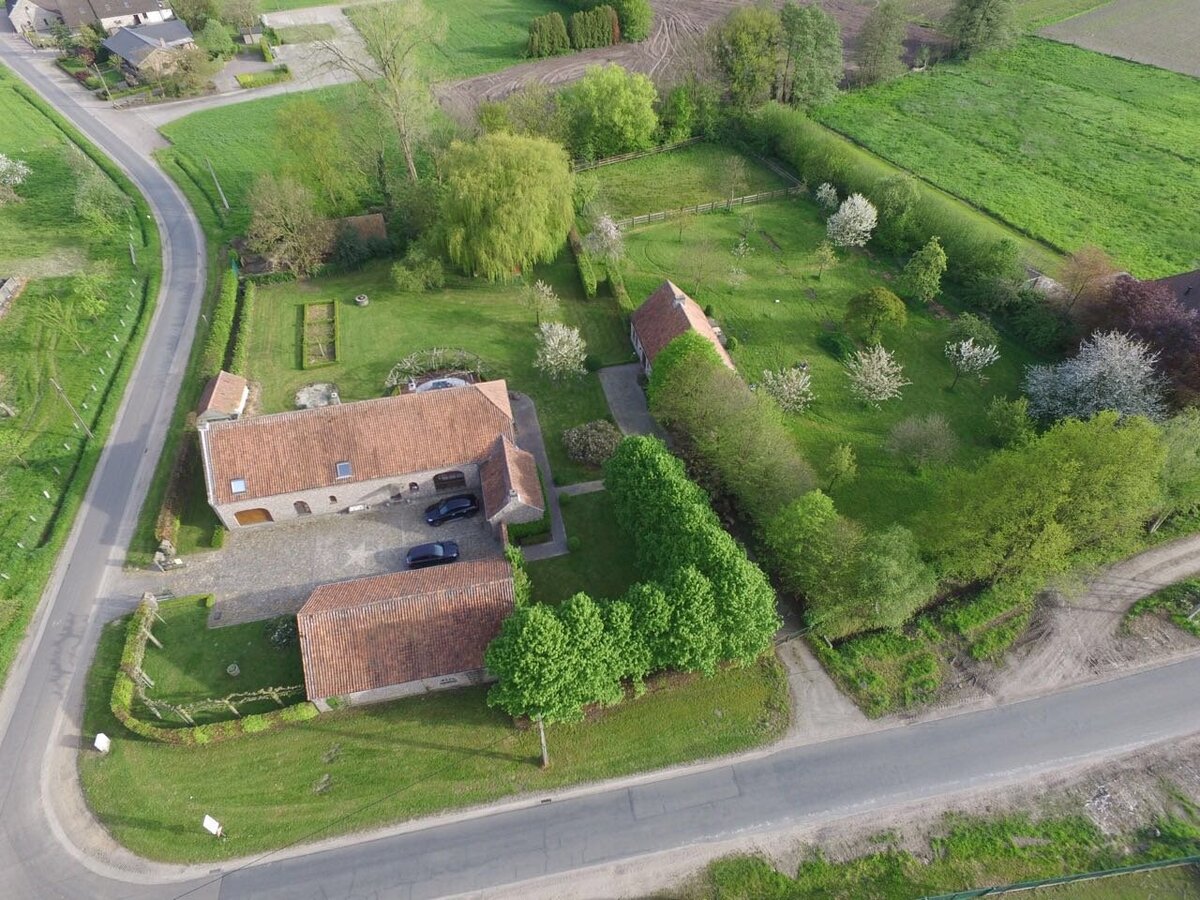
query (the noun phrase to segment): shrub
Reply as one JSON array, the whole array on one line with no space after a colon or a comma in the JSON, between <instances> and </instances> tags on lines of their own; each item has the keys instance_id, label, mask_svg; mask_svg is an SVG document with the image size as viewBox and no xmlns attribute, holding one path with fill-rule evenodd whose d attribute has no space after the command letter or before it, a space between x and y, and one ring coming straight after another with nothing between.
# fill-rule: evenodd
<instances>
[{"instance_id":1,"label":"shrub","mask_svg":"<svg viewBox=\"0 0 1200 900\"><path fill-rule=\"evenodd\" d=\"M648 0L612 0L611 4L615 11L620 23L620 32L626 41L637 42L644 40L649 36L653 20L653 10Z\"/></svg>"},{"instance_id":2,"label":"shrub","mask_svg":"<svg viewBox=\"0 0 1200 900\"><path fill-rule=\"evenodd\" d=\"M203 378L214 377L224 366L227 352L232 333L237 307L238 280L235 272L228 270L223 275L218 299L212 313L210 329L205 343L201 366Z\"/></svg>"},{"instance_id":3,"label":"shrub","mask_svg":"<svg viewBox=\"0 0 1200 900\"><path fill-rule=\"evenodd\" d=\"M559 12L555 11L535 18L530 23L528 40L526 52L529 57L539 58L561 54L569 51L571 47L565 22Z\"/></svg>"},{"instance_id":4,"label":"shrub","mask_svg":"<svg viewBox=\"0 0 1200 900\"><path fill-rule=\"evenodd\" d=\"M582 539L577 535L573 535L567 538L567 547L570 552L576 552L580 550L582 546Z\"/></svg>"},{"instance_id":5,"label":"shrub","mask_svg":"<svg viewBox=\"0 0 1200 900\"><path fill-rule=\"evenodd\" d=\"M621 270L617 261L609 261L605 267L609 288L620 310L625 313L633 313L635 306L626 288Z\"/></svg>"},{"instance_id":6,"label":"shrub","mask_svg":"<svg viewBox=\"0 0 1200 900\"><path fill-rule=\"evenodd\" d=\"M577 12L571 15L569 27L571 46L577 50L610 46L620 40L619 19L611 6L603 5L589 10Z\"/></svg>"},{"instance_id":7,"label":"shrub","mask_svg":"<svg viewBox=\"0 0 1200 900\"><path fill-rule=\"evenodd\" d=\"M444 268L441 259L429 254L421 248L411 248L402 261L396 263L391 270L392 282L399 291L418 292L441 289L444 285L445 279Z\"/></svg>"},{"instance_id":8,"label":"shrub","mask_svg":"<svg viewBox=\"0 0 1200 900\"><path fill-rule=\"evenodd\" d=\"M270 63L274 62L275 58L274 57L267 39L265 37L260 40L259 46L262 57L265 62Z\"/></svg>"},{"instance_id":9,"label":"shrub","mask_svg":"<svg viewBox=\"0 0 1200 900\"><path fill-rule=\"evenodd\" d=\"M242 300L237 320L237 328L229 367L229 371L235 374L245 376L248 369L248 357L256 295L256 284L248 282L243 285L242 292ZM217 532L213 532L215 541ZM222 533L225 529L218 529Z\"/></svg>"},{"instance_id":10,"label":"shrub","mask_svg":"<svg viewBox=\"0 0 1200 900\"><path fill-rule=\"evenodd\" d=\"M903 459L915 470L930 464L947 464L958 448L958 440L946 419L940 413L931 413L925 416L908 417L897 423L890 431L886 446L889 452Z\"/></svg>"},{"instance_id":11,"label":"shrub","mask_svg":"<svg viewBox=\"0 0 1200 900\"><path fill-rule=\"evenodd\" d=\"M737 350L740 343L738 338L736 336L731 334L726 337L725 347L727 351L732 352Z\"/></svg>"},{"instance_id":12,"label":"shrub","mask_svg":"<svg viewBox=\"0 0 1200 900\"><path fill-rule=\"evenodd\" d=\"M259 72L245 73L236 75L236 79L240 87L247 89L263 87L290 80L292 75L286 64L281 64L267 72Z\"/></svg>"},{"instance_id":13,"label":"shrub","mask_svg":"<svg viewBox=\"0 0 1200 900\"><path fill-rule=\"evenodd\" d=\"M600 358L590 353L585 355L584 362L584 367L587 372L594 373L603 367L603 364Z\"/></svg>"},{"instance_id":14,"label":"shrub","mask_svg":"<svg viewBox=\"0 0 1200 900\"><path fill-rule=\"evenodd\" d=\"M817 344L836 360L843 361L849 358L856 352L857 348L854 342L844 331L824 331L817 337Z\"/></svg>"},{"instance_id":15,"label":"shrub","mask_svg":"<svg viewBox=\"0 0 1200 900\"><path fill-rule=\"evenodd\" d=\"M577 263L583 288L587 299L594 299L598 290L597 275L592 261L583 246L582 241L577 229L572 225L568 238Z\"/></svg>"},{"instance_id":16,"label":"shrub","mask_svg":"<svg viewBox=\"0 0 1200 900\"><path fill-rule=\"evenodd\" d=\"M616 426L606 420L597 420L565 430L562 435L562 442L569 458L575 461L597 467L602 466L613 454L623 438L622 434Z\"/></svg>"}]
</instances>

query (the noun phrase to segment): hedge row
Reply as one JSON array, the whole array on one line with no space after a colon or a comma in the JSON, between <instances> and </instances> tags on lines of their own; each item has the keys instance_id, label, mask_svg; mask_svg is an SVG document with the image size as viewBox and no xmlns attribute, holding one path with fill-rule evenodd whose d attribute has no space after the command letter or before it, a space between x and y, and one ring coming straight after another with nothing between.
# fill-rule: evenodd
<instances>
[{"instance_id":1,"label":"hedge row","mask_svg":"<svg viewBox=\"0 0 1200 900\"><path fill-rule=\"evenodd\" d=\"M611 6L603 5L589 10L577 12L570 16L569 30L572 47L577 50L610 46L620 41L620 26L618 16Z\"/></svg>"},{"instance_id":2,"label":"hedge row","mask_svg":"<svg viewBox=\"0 0 1200 900\"><path fill-rule=\"evenodd\" d=\"M134 674L141 665L145 648L144 632L152 625L155 617L155 605L144 600L131 617L126 630L126 638L111 695L110 706L113 715L131 732L147 739L165 743L184 745L205 745L241 735L275 730L285 725L315 718L319 713L315 705L306 701L266 713L254 714L227 721L187 727L171 728L158 726L137 718L133 711L136 694Z\"/></svg>"},{"instance_id":3,"label":"hedge row","mask_svg":"<svg viewBox=\"0 0 1200 900\"><path fill-rule=\"evenodd\" d=\"M571 48L566 24L561 14L556 11L535 18L531 21L526 52L528 57L539 58L567 53Z\"/></svg>"},{"instance_id":4,"label":"hedge row","mask_svg":"<svg viewBox=\"0 0 1200 900\"><path fill-rule=\"evenodd\" d=\"M263 72L242 73L235 76L239 86L245 89L253 89L291 80L292 74L286 64L279 64L269 71Z\"/></svg>"},{"instance_id":5,"label":"hedge row","mask_svg":"<svg viewBox=\"0 0 1200 900\"><path fill-rule=\"evenodd\" d=\"M274 62L275 58L273 54L269 43L267 39L264 37L260 39L259 45L263 60L268 63Z\"/></svg>"},{"instance_id":6,"label":"hedge row","mask_svg":"<svg viewBox=\"0 0 1200 900\"><path fill-rule=\"evenodd\" d=\"M583 246L581 237L577 229L573 226L569 233L569 242L576 260L585 294L587 299L593 299L597 296L598 284L597 274L593 262Z\"/></svg>"},{"instance_id":7,"label":"hedge row","mask_svg":"<svg viewBox=\"0 0 1200 900\"><path fill-rule=\"evenodd\" d=\"M200 375L204 380L216 376L224 367L234 324L237 308L238 279L236 273L231 269L223 273L219 297L213 310L211 325L203 352Z\"/></svg>"},{"instance_id":8,"label":"hedge row","mask_svg":"<svg viewBox=\"0 0 1200 900\"><path fill-rule=\"evenodd\" d=\"M619 265L616 261L609 261L606 265L607 282L611 293L622 313L629 314L635 311L636 307L627 291Z\"/></svg>"},{"instance_id":9,"label":"hedge row","mask_svg":"<svg viewBox=\"0 0 1200 900\"><path fill-rule=\"evenodd\" d=\"M229 371L238 375L245 376L248 368L248 357L256 292L256 284L248 282L242 287L242 300L238 317L236 333L229 367Z\"/></svg>"}]
</instances>

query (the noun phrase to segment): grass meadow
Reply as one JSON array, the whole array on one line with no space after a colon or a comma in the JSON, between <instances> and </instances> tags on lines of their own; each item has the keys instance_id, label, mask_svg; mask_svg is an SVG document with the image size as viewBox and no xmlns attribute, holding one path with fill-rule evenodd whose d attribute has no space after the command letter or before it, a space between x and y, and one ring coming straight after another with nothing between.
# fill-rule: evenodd
<instances>
[{"instance_id":1,"label":"grass meadow","mask_svg":"<svg viewBox=\"0 0 1200 900\"><path fill-rule=\"evenodd\" d=\"M1083 14L1095 8L1104 6L1108 0L1017 0L1014 4L1014 23L1020 30L1033 30L1049 24ZM936 23L942 19L953 6L953 0L910 0L908 7L911 17L917 20Z\"/></svg>"},{"instance_id":2,"label":"grass meadow","mask_svg":"<svg viewBox=\"0 0 1200 900\"><path fill-rule=\"evenodd\" d=\"M129 219L110 237L101 237L75 216L73 203L78 178L66 157L71 145L97 152L4 68L0 68L0 152L28 163L32 173L18 191L22 201L0 206L0 276L26 276L28 284L0 320L0 400L17 414L0 414L0 683L4 679L82 498L118 406L158 289L159 246L156 229L143 200L111 163L104 162L117 185L131 200ZM103 277L107 308L93 318L81 311L73 277L87 273ZM88 439L50 382L54 378L96 437ZM57 297L66 315L49 320L43 315ZM136 267L130 259L130 243L137 258Z\"/></svg>"},{"instance_id":3,"label":"grass meadow","mask_svg":"<svg viewBox=\"0 0 1200 900\"><path fill-rule=\"evenodd\" d=\"M431 694L380 705L333 712L278 732L252 735L203 748L171 746L135 738L113 720L108 701L124 638L123 619L105 626L88 681L84 731L87 746L98 730L114 737L108 755L83 752L79 773L90 808L119 842L142 856L178 862L198 862L232 858L526 793L619 776L755 747L779 737L788 725L787 685L780 665L771 657L745 669L724 669L713 677L670 677L651 683L645 695L592 715L582 723L547 727L552 767L540 770L537 730L514 728L511 718L486 706L484 687ZM205 813L215 816L228 829L225 841L214 841L195 825Z\"/></svg>"},{"instance_id":4,"label":"grass meadow","mask_svg":"<svg viewBox=\"0 0 1200 900\"><path fill-rule=\"evenodd\" d=\"M1130 63L1042 39L1025 38L1009 51L984 55L964 64L942 63L929 71L870 89L848 93L819 113L821 121L890 161L989 212L1034 237L1067 252L1089 242L1105 248L1121 267L1144 279L1192 269L1200 257L1200 231L1194 227L1194 212L1200 201L1200 81L1179 74Z\"/></svg>"},{"instance_id":5,"label":"grass meadow","mask_svg":"<svg viewBox=\"0 0 1200 900\"><path fill-rule=\"evenodd\" d=\"M579 547L565 556L526 563L532 583L533 599L538 602L558 604L579 592L585 592L594 598L616 599L638 579L631 540L620 528L610 499L605 491L577 496L559 496L568 538L579 538Z\"/></svg>"}]
</instances>

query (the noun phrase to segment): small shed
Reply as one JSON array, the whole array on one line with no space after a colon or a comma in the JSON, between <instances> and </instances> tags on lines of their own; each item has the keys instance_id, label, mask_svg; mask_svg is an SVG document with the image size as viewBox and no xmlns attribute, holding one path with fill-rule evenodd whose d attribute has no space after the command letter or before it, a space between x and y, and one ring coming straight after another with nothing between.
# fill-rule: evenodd
<instances>
[{"instance_id":1,"label":"small shed","mask_svg":"<svg viewBox=\"0 0 1200 900\"><path fill-rule=\"evenodd\" d=\"M733 370L734 365L723 343L721 335L696 302L672 282L667 279L654 291L630 317L630 337L646 375L650 375L654 358L675 338L689 332L697 333L712 343L723 363Z\"/></svg>"},{"instance_id":2,"label":"small shed","mask_svg":"<svg viewBox=\"0 0 1200 900\"><path fill-rule=\"evenodd\" d=\"M197 422L202 423L239 419L243 413L249 396L248 381L243 377L222 371L217 376L209 381L202 394L197 412Z\"/></svg>"}]
</instances>

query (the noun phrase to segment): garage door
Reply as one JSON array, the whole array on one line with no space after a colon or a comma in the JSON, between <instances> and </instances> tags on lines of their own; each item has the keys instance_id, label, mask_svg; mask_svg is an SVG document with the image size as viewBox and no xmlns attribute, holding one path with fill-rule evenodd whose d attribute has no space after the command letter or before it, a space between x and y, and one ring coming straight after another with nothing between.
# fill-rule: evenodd
<instances>
[{"instance_id":1,"label":"garage door","mask_svg":"<svg viewBox=\"0 0 1200 900\"><path fill-rule=\"evenodd\" d=\"M235 513L235 518L238 524L245 526L272 522L273 518L269 511L264 508L253 508L239 511Z\"/></svg>"}]
</instances>

